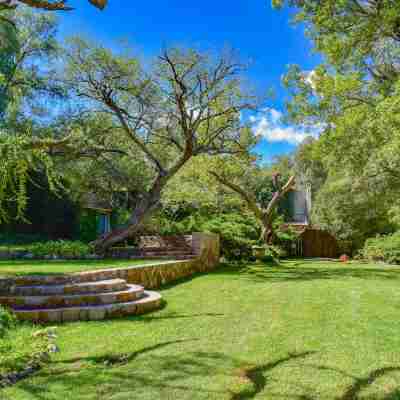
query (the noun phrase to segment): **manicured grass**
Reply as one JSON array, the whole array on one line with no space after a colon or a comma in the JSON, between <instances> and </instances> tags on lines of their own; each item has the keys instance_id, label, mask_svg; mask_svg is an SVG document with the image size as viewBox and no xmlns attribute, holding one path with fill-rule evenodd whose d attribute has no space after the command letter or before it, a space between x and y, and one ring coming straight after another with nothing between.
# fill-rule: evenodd
<instances>
[{"instance_id":1,"label":"manicured grass","mask_svg":"<svg viewBox=\"0 0 400 400\"><path fill-rule=\"evenodd\" d=\"M133 260L119 260L114 259L110 260L73 260L69 261L59 260L24 260L0 261L0 276L39 274L60 274L109 268L115 268L133 266L161 262L159 259Z\"/></svg>"},{"instance_id":2,"label":"manicured grass","mask_svg":"<svg viewBox=\"0 0 400 400\"><path fill-rule=\"evenodd\" d=\"M100 399L115 400L142 399L183 400L214 399L223 400L258 399L348 400L352 399L375 400L400 400L400 268L379 265L343 264L330 262L290 261L277 268L264 265L242 266L228 265L213 273L199 276L161 291L168 305L162 310L149 315L102 322L91 322L67 324L59 327L59 343L61 350L52 364L36 375L0 392L1 400L95 400Z\"/></svg>"}]
</instances>

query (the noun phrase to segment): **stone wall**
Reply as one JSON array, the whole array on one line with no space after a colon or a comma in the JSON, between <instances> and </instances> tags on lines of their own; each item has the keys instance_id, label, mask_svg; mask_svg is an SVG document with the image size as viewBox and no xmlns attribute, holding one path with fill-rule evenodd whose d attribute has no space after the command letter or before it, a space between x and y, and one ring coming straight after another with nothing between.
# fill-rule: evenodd
<instances>
[{"instance_id":1,"label":"stone wall","mask_svg":"<svg viewBox=\"0 0 400 400\"><path fill-rule=\"evenodd\" d=\"M192 246L193 254L199 257L195 260L199 265L198 267L200 271L207 271L212 269L219 264L220 258L220 238L218 234L193 233L192 238Z\"/></svg>"},{"instance_id":2,"label":"stone wall","mask_svg":"<svg viewBox=\"0 0 400 400\"><path fill-rule=\"evenodd\" d=\"M194 233L192 242L193 252L197 257L189 260L160 262L153 264L143 266L120 268L116 268L105 270L84 272L79 274L86 280L90 279L91 274L94 280L102 279L101 280L118 278L126 280L129 284L138 284L143 286L147 289L156 289L165 284L183 278L188 277L199 272L205 272L213 270L219 265L220 259L220 244L219 235L214 234Z\"/></svg>"},{"instance_id":3,"label":"stone wall","mask_svg":"<svg viewBox=\"0 0 400 400\"><path fill-rule=\"evenodd\" d=\"M219 236L214 234L195 233L193 236L193 252L197 257L188 260L176 261L162 261L142 266L138 266L89 271L65 275L52 275L32 277L26 276L22 276L8 279L0 280L0 293L3 286L8 287L11 281L19 285L46 284L64 284L70 282L76 283L114 279L123 279L132 284L138 284L148 289L155 289L167 283L175 281L182 278L188 277L198 272L204 272L213 270L218 266L220 258L220 245Z\"/></svg>"}]
</instances>

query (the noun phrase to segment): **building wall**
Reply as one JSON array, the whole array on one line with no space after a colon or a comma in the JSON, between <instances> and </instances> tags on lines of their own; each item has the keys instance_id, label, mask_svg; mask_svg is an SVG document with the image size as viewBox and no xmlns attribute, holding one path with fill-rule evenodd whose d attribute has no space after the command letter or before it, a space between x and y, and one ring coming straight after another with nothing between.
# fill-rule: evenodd
<instances>
[{"instance_id":1,"label":"building wall","mask_svg":"<svg viewBox=\"0 0 400 400\"><path fill-rule=\"evenodd\" d=\"M288 221L294 223L309 224L309 217L311 210L311 198L308 190L294 190L288 193L289 199L289 203L290 211L289 209L290 221Z\"/></svg>"}]
</instances>

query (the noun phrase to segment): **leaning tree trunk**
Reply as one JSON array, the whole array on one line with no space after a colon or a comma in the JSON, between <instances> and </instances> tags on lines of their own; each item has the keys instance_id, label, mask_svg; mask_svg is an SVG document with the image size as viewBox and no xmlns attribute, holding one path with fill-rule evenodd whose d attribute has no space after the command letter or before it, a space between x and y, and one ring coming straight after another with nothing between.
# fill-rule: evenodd
<instances>
[{"instance_id":1,"label":"leaning tree trunk","mask_svg":"<svg viewBox=\"0 0 400 400\"><path fill-rule=\"evenodd\" d=\"M111 247L116 244L121 242L134 235L142 228L144 222L160 207L161 193L167 183L184 165L190 158L192 154L192 147L188 146L182 158L172 167L167 171L160 171L151 188L143 197L135 207L128 222L128 226L121 229L116 229L104 236L98 239L92 243L97 253L104 253Z\"/></svg>"},{"instance_id":2,"label":"leaning tree trunk","mask_svg":"<svg viewBox=\"0 0 400 400\"><path fill-rule=\"evenodd\" d=\"M274 238L273 220L274 216L274 211L284 196L294 187L295 183L295 177L291 176L285 185L281 188L277 190L274 194L265 211L263 211L263 216L262 220L263 228L263 238L266 244L270 245L273 244Z\"/></svg>"},{"instance_id":3,"label":"leaning tree trunk","mask_svg":"<svg viewBox=\"0 0 400 400\"><path fill-rule=\"evenodd\" d=\"M116 229L109 233L99 238L92 243L97 253L104 253L112 246L123 241L137 233L142 227L144 222L156 211L159 206L161 197L161 192L166 183L167 179L157 178L152 188L139 202L132 211L128 224L125 228Z\"/></svg>"}]
</instances>

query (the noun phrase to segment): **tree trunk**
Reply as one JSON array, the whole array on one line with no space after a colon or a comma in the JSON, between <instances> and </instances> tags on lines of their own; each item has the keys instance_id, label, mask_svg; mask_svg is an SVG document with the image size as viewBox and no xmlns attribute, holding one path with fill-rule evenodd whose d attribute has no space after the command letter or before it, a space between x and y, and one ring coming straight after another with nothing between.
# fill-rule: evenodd
<instances>
[{"instance_id":1,"label":"tree trunk","mask_svg":"<svg viewBox=\"0 0 400 400\"><path fill-rule=\"evenodd\" d=\"M240 195L246 202L249 208L259 220L262 226L261 240L267 244L272 245L274 237L273 224L273 213L275 209L284 196L295 186L295 177L291 176L285 185L276 191L273 196L266 209L262 209L257 203L255 196L247 191L247 190L217 174L217 173L213 171L209 173L216 178L221 183Z\"/></svg>"},{"instance_id":2,"label":"tree trunk","mask_svg":"<svg viewBox=\"0 0 400 400\"><path fill-rule=\"evenodd\" d=\"M161 192L163 188L168 180L168 178L164 176L165 177L158 177L153 185L152 189L141 199L132 212L127 227L120 229L116 229L93 242L93 244L97 253L103 253L112 246L134 235L143 225L146 219L152 215L159 206L161 197Z\"/></svg>"},{"instance_id":3,"label":"tree trunk","mask_svg":"<svg viewBox=\"0 0 400 400\"><path fill-rule=\"evenodd\" d=\"M262 231L260 240L269 245L272 245L274 240L274 233L272 221L262 220Z\"/></svg>"}]
</instances>

